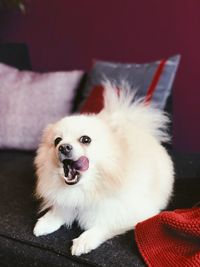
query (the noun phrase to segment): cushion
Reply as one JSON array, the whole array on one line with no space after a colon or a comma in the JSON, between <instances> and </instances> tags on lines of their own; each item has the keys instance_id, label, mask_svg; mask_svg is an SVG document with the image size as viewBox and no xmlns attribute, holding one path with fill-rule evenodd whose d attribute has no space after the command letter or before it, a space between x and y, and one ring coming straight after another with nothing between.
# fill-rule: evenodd
<instances>
[{"instance_id":1,"label":"cushion","mask_svg":"<svg viewBox=\"0 0 200 267\"><path fill-rule=\"evenodd\" d=\"M75 92L83 75L83 71L74 70L74 71L42 73L38 73L27 71L20 71L15 68L8 66L4 64L0 64L0 135L0 148L10 148L31 150L37 148L43 128L48 124L54 122L70 113Z\"/></svg>"},{"instance_id":2,"label":"cushion","mask_svg":"<svg viewBox=\"0 0 200 267\"><path fill-rule=\"evenodd\" d=\"M127 83L132 89L136 90L136 97L140 98L141 97L145 98L145 101L149 103L151 102L156 108L164 109L167 99L170 94L172 86L180 59L180 55L176 55L169 58L149 63L141 64L126 64L110 62L100 61L96 61L88 75L85 87L82 93L83 94L82 98L87 101L83 101L80 108L81 112L98 112L103 106L103 100L97 100L97 98L102 98L102 87L103 83L107 80L115 84L118 88L122 87L123 83ZM94 102L99 102L95 104Z\"/></svg>"}]
</instances>

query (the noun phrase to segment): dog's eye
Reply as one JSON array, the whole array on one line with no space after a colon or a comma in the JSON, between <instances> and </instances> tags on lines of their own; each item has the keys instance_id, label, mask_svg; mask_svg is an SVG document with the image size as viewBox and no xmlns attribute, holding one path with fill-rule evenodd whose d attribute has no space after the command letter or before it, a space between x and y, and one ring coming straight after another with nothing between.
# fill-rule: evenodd
<instances>
[{"instance_id":1,"label":"dog's eye","mask_svg":"<svg viewBox=\"0 0 200 267\"><path fill-rule=\"evenodd\" d=\"M84 144L88 144L91 143L91 138L85 135L81 137L80 137L79 141Z\"/></svg>"},{"instance_id":2,"label":"dog's eye","mask_svg":"<svg viewBox=\"0 0 200 267\"><path fill-rule=\"evenodd\" d=\"M55 148L62 140L62 138L61 137L57 137L54 141Z\"/></svg>"}]
</instances>

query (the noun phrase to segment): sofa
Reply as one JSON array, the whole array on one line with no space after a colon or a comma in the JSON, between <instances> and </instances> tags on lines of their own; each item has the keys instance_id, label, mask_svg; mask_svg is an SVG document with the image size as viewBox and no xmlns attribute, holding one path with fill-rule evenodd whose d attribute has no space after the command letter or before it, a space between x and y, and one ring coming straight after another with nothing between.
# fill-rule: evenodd
<instances>
[{"instance_id":1,"label":"sofa","mask_svg":"<svg viewBox=\"0 0 200 267\"><path fill-rule=\"evenodd\" d=\"M98 267L131 266L139 267L146 266L141 256L136 244L133 230L109 240L93 251L85 255L78 257L72 256L70 252L71 240L76 237L81 233L81 229L75 224L69 229L62 227L54 233L46 236L36 237L33 234L33 228L36 221L39 216L37 212L39 203L34 196L35 174L33 163L35 155L35 151L31 151L7 149L1 149L0 152L0 219L0 266L4 267L17 266L22 266L26 267L31 266L42 267L47 266L51 267L68 266L94 266ZM179 208L190 208L200 201L199 191L200 185L200 156L197 154L189 154L178 153L173 150L172 146L166 146L174 162L175 168L175 183L173 195L169 204L166 210L173 210ZM12 46L15 52L14 55L18 53L24 54L19 58L11 56L10 48L3 46L3 53L4 57L0 57L0 61L22 69L30 69L30 62L27 51L27 49L24 45L22 50L17 46ZM172 97L170 97L167 104L167 108L168 112L172 112L170 108L171 106Z\"/></svg>"}]
</instances>

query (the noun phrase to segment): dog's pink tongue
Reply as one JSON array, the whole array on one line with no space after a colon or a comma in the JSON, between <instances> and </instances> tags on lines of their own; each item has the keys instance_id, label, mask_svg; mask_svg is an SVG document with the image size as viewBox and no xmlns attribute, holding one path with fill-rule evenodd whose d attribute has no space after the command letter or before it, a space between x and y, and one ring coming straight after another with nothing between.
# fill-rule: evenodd
<instances>
[{"instance_id":1,"label":"dog's pink tongue","mask_svg":"<svg viewBox=\"0 0 200 267\"><path fill-rule=\"evenodd\" d=\"M87 157L83 156L81 156L78 160L73 163L73 168L74 168L79 171L86 171L89 167L89 159Z\"/></svg>"}]
</instances>

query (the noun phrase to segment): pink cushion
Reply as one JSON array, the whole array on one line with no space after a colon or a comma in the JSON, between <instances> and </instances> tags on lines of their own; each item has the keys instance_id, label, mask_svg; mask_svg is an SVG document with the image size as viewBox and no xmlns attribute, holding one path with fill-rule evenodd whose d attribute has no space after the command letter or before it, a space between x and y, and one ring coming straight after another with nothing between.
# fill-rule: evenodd
<instances>
[{"instance_id":1,"label":"pink cushion","mask_svg":"<svg viewBox=\"0 0 200 267\"><path fill-rule=\"evenodd\" d=\"M44 74L27 71L20 71L12 67L0 63L0 148L5 148L24 149L31 150L37 148L43 128L48 124L56 121L64 116L68 115L71 111L74 97L77 88L83 75L83 71L69 71L42 73Z\"/></svg>"}]
</instances>

